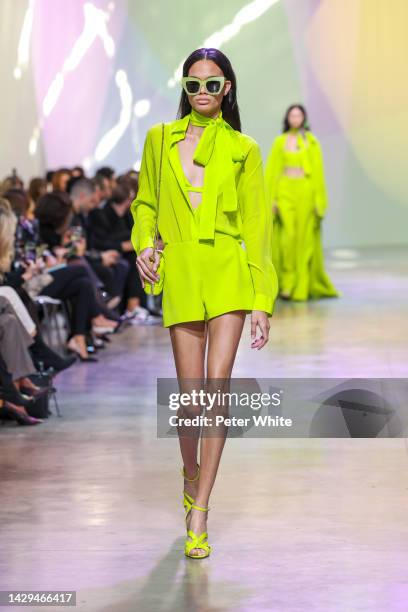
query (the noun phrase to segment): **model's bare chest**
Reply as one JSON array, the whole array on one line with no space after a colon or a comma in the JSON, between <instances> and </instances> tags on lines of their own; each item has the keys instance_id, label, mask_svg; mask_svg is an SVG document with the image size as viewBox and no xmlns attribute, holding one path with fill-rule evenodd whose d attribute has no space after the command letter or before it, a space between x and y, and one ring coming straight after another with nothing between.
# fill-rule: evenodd
<instances>
[{"instance_id":1,"label":"model's bare chest","mask_svg":"<svg viewBox=\"0 0 408 612\"><path fill-rule=\"evenodd\" d=\"M202 187L204 180L204 175L205 167L193 161L194 153L200 138L192 137L187 133L185 139L178 142L177 145L179 150L179 154L182 167L185 176L191 185Z\"/></svg>"}]
</instances>

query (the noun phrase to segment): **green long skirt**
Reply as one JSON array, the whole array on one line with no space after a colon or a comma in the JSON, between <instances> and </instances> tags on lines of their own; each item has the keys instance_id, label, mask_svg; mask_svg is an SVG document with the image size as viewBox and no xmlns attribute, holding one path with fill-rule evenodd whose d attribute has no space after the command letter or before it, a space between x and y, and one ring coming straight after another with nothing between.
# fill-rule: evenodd
<instances>
[{"instance_id":1,"label":"green long skirt","mask_svg":"<svg viewBox=\"0 0 408 612\"><path fill-rule=\"evenodd\" d=\"M274 217L273 231L272 258L278 275L280 293L289 294L291 300L304 301L311 298L330 297L337 297L341 295L335 288L324 269L324 259L321 240L321 225L322 219L317 216L314 211L312 186L310 181L307 177L297 178L282 176L279 183L278 202L279 214Z\"/></svg>"}]
</instances>

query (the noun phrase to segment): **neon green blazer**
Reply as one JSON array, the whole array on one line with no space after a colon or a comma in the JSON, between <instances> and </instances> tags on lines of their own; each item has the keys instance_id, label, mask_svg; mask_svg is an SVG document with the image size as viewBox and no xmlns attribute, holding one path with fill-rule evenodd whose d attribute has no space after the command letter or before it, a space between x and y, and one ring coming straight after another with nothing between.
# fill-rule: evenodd
<instances>
[{"instance_id":1,"label":"neon green blazer","mask_svg":"<svg viewBox=\"0 0 408 612\"><path fill-rule=\"evenodd\" d=\"M306 145L300 133L298 136L298 144L301 151L300 159L306 175L312 181L314 196L314 204L320 217L324 217L328 204L327 192L325 184L323 160L319 141L311 132L305 131ZM285 163L285 147L288 131L275 138L267 159L265 171L266 192L269 205L278 202L279 182Z\"/></svg>"},{"instance_id":2,"label":"neon green blazer","mask_svg":"<svg viewBox=\"0 0 408 612\"><path fill-rule=\"evenodd\" d=\"M231 210L231 203L223 200L226 190L221 187L217 195L214 219L204 218L203 223L207 228L213 224L214 235L227 234L245 244L248 263L254 288L253 310L263 310L271 316L278 290L278 281L271 257L272 231L271 207L266 203L263 164L260 148L254 139L235 130L225 122L229 134L236 193L236 210ZM189 199L183 171L176 143L184 138L190 120L190 114L182 118L165 124L158 224L158 229L164 244L201 239L194 217L194 210ZM152 247L157 213L157 190L161 143L162 124L156 124L149 129L145 140L140 171L138 193L131 206L134 223L131 236L132 243L137 254L147 247ZM232 169L219 167L219 177ZM200 217L211 214L203 207Z\"/></svg>"}]
</instances>

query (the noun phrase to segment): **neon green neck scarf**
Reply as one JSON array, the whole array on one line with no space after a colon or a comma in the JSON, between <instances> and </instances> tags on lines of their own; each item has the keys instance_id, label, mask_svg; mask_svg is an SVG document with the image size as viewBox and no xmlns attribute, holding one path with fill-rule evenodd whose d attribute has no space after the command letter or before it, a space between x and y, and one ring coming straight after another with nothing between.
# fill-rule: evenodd
<instances>
[{"instance_id":1,"label":"neon green neck scarf","mask_svg":"<svg viewBox=\"0 0 408 612\"><path fill-rule=\"evenodd\" d=\"M230 132L232 128L223 118L221 109L216 119L205 116L192 109L190 115L190 122L194 125L205 128L194 152L193 159L196 163L206 167L204 177L204 185L202 203L202 212L200 219L199 237L206 240L214 238L218 196L222 193L223 210L227 212L233 212L237 210L237 201L234 166L234 160Z\"/></svg>"},{"instance_id":2,"label":"neon green neck scarf","mask_svg":"<svg viewBox=\"0 0 408 612\"><path fill-rule=\"evenodd\" d=\"M306 130L303 135L300 129L290 128L289 133L295 135L297 140L297 146L302 155L303 163L303 167L306 175L311 175L311 165L309 157L309 153L307 135Z\"/></svg>"}]
</instances>

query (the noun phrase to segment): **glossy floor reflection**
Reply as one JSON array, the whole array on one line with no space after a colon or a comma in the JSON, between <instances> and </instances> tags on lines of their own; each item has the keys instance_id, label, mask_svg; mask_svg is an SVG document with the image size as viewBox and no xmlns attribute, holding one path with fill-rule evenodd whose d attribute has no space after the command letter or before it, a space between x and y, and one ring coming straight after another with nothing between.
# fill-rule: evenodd
<instances>
[{"instance_id":1,"label":"glossy floor reflection","mask_svg":"<svg viewBox=\"0 0 408 612\"><path fill-rule=\"evenodd\" d=\"M405 612L408 608L407 550L408 452L406 439L228 439L210 506L209 534L213 552L208 560L196 561L183 558L184 516L181 503L180 462L176 440L156 439L156 376L175 376L167 329L135 326L114 339L98 364L78 364L60 377L58 387L63 418L52 417L42 425L30 428L8 425L0 428L1 479L1 531L0 580L2 590L77 590L77 609L86 612L226 611L327 612ZM263 351L251 352L248 319L237 358L234 376L278 377L315 376L407 377L408 359L408 298L407 251L395 249L384 253L370 252L333 255L328 270L344 297L305 304L279 303L271 330L271 341Z\"/></svg>"}]
</instances>

